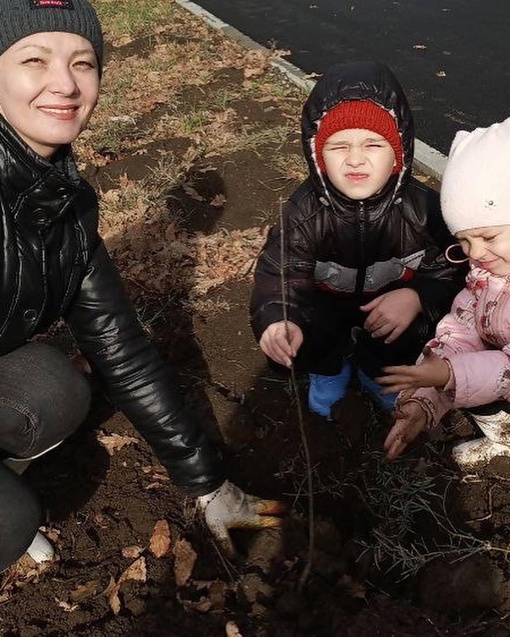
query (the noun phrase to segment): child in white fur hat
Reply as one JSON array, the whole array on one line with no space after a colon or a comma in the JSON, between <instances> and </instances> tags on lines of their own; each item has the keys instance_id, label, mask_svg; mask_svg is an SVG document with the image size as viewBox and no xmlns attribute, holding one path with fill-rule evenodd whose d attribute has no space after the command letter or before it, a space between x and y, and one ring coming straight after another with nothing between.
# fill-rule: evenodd
<instances>
[{"instance_id":1,"label":"child in white fur hat","mask_svg":"<svg viewBox=\"0 0 510 637\"><path fill-rule=\"evenodd\" d=\"M429 342L416 366L385 367L385 377L377 379L390 392L399 391L397 419L385 442L385 450L389 458L396 458L423 429L433 427L450 408L467 408L485 436L457 445L453 450L453 458L463 470L477 470L497 456L510 456L510 179L508 173L510 158L510 118L487 128L479 128L470 133L462 131L457 134L452 145L443 179L441 193L442 212L446 223L459 242L471 265L465 287L454 300L451 311L438 325L435 338Z\"/></svg>"}]
</instances>

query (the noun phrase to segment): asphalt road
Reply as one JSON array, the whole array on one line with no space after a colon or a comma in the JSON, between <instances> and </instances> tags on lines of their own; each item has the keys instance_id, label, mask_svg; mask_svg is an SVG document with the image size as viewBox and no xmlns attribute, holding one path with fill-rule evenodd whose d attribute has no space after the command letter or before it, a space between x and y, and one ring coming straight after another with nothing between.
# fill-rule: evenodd
<instances>
[{"instance_id":1,"label":"asphalt road","mask_svg":"<svg viewBox=\"0 0 510 637\"><path fill-rule=\"evenodd\" d=\"M490 124L510 116L510 0L289 0L193 0L200 6L264 46L272 45L292 51L289 60L307 73L322 72L330 65L339 61L375 59L382 61L392 68L406 90L415 115L417 137L446 154L456 131Z\"/></svg>"}]
</instances>

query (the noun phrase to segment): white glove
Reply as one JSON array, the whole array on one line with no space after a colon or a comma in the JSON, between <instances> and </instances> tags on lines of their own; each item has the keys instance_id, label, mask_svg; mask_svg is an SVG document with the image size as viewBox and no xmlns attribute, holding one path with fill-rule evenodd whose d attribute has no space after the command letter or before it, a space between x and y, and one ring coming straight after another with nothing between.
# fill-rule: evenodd
<instances>
[{"instance_id":1,"label":"white glove","mask_svg":"<svg viewBox=\"0 0 510 637\"><path fill-rule=\"evenodd\" d=\"M264 500L252 495L248 495L235 485L226 480L218 489L208 494L198 497L198 504L204 514L206 523L210 531L219 544L222 551L229 557L234 557L236 552L228 531L235 528L248 529L274 528L282 525L283 521L281 517L276 517L285 513L287 508L282 502L274 500Z\"/></svg>"}]
</instances>

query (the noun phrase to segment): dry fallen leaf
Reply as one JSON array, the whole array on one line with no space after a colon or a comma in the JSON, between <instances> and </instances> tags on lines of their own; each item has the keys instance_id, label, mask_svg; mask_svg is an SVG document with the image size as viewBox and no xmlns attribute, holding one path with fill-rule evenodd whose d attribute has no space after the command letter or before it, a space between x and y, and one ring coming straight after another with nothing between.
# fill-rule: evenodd
<instances>
[{"instance_id":1,"label":"dry fallen leaf","mask_svg":"<svg viewBox=\"0 0 510 637\"><path fill-rule=\"evenodd\" d=\"M78 608L78 604L71 604L65 601L62 601L55 597L56 598L54 598L60 608L61 608L66 612L70 613L77 609Z\"/></svg>"},{"instance_id":2,"label":"dry fallen leaf","mask_svg":"<svg viewBox=\"0 0 510 637\"><path fill-rule=\"evenodd\" d=\"M169 480L168 474L165 468L161 465L146 465L141 467L142 472L145 474L151 473L156 478L161 479L166 478L164 479Z\"/></svg>"},{"instance_id":3,"label":"dry fallen leaf","mask_svg":"<svg viewBox=\"0 0 510 637\"><path fill-rule=\"evenodd\" d=\"M98 442L105 448L110 456L112 456L117 452L127 445L138 443L138 439L131 436L121 435L114 433L111 434L99 433L97 437Z\"/></svg>"},{"instance_id":4,"label":"dry fallen leaf","mask_svg":"<svg viewBox=\"0 0 510 637\"><path fill-rule=\"evenodd\" d=\"M190 594L191 599L182 599L179 594L179 599L185 608L198 612L205 613L211 611L223 611L226 603L226 597L228 590L228 584L220 579L213 581L193 581L194 586L192 588ZM200 595L199 600L196 599L197 595Z\"/></svg>"},{"instance_id":5,"label":"dry fallen leaf","mask_svg":"<svg viewBox=\"0 0 510 637\"><path fill-rule=\"evenodd\" d=\"M191 576L195 564L197 559L197 555L189 542L184 539L178 539L175 543L173 550L175 558L174 566L174 570L177 586L184 586Z\"/></svg>"},{"instance_id":6,"label":"dry fallen leaf","mask_svg":"<svg viewBox=\"0 0 510 637\"><path fill-rule=\"evenodd\" d=\"M145 490L157 490L162 488L163 486L161 482L152 482L145 486Z\"/></svg>"},{"instance_id":7,"label":"dry fallen leaf","mask_svg":"<svg viewBox=\"0 0 510 637\"><path fill-rule=\"evenodd\" d=\"M155 524L154 530L150 540L149 550L157 559L169 554L171 541L171 534L169 525L166 520L158 520Z\"/></svg>"},{"instance_id":8,"label":"dry fallen leaf","mask_svg":"<svg viewBox=\"0 0 510 637\"><path fill-rule=\"evenodd\" d=\"M167 472L163 467L159 466L146 466L141 468L144 474L150 474L151 482L144 487L147 490L151 490L158 489L163 487L163 483L167 483L170 479Z\"/></svg>"},{"instance_id":9,"label":"dry fallen leaf","mask_svg":"<svg viewBox=\"0 0 510 637\"><path fill-rule=\"evenodd\" d=\"M131 545L133 546L124 547L121 552L123 557L127 559L135 559L140 556L144 549L142 549L144 548L137 545Z\"/></svg>"},{"instance_id":10,"label":"dry fallen leaf","mask_svg":"<svg viewBox=\"0 0 510 637\"><path fill-rule=\"evenodd\" d=\"M99 582L98 580L92 580L80 585L78 585L75 590L72 591L69 596L71 600L77 604L84 600L97 594Z\"/></svg>"},{"instance_id":11,"label":"dry fallen leaf","mask_svg":"<svg viewBox=\"0 0 510 637\"><path fill-rule=\"evenodd\" d=\"M209 202L211 206L216 207L223 207L225 204L227 200L225 196L222 193L215 195L215 197Z\"/></svg>"},{"instance_id":12,"label":"dry fallen leaf","mask_svg":"<svg viewBox=\"0 0 510 637\"><path fill-rule=\"evenodd\" d=\"M264 75L269 67L269 61L271 57L271 52L263 50L248 50L243 57L242 65L244 68L244 77L247 79Z\"/></svg>"},{"instance_id":13,"label":"dry fallen leaf","mask_svg":"<svg viewBox=\"0 0 510 637\"><path fill-rule=\"evenodd\" d=\"M102 594L108 599L109 605L113 613L116 615L120 612L121 608L120 600L118 595L119 589L119 585L112 576L110 582Z\"/></svg>"},{"instance_id":14,"label":"dry fallen leaf","mask_svg":"<svg viewBox=\"0 0 510 637\"><path fill-rule=\"evenodd\" d=\"M143 556L136 560L124 571L120 577L118 582L119 586L125 581L130 580L145 582L147 578L146 562Z\"/></svg>"},{"instance_id":15,"label":"dry fallen leaf","mask_svg":"<svg viewBox=\"0 0 510 637\"><path fill-rule=\"evenodd\" d=\"M231 621L228 621L225 627L226 631L226 637L243 637L234 621L230 620Z\"/></svg>"},{"instance_id":16,"label":"dry fallen leaf","mask_svg":"<svg viewBox=\"0 0 510 637\"><path fill-rule=\"evenodd\" d=\"M96 513L93 517L94 524L100 528L105 529L103 528L108 528L108 522L106 517L101 513Z\"/></svg>"},{"instance_id":17,"label":"dry fallen leaf","mask_svg":"<svg viewBox=\"0 0 510 637\"><path fill-rule=\"evenodd\" d=\"M13 564L1 573L0 582L0 602L7 601L16 589L22 588L31 582L38 581L41 574L50 569L56 560L37 563L26 553Z\"/></svg>"},{"instance_id":18,"label":"dry fallen leaf","mask_svg":"<svg viewBox=\"0 0 510 637\"><path fill-rule=\"evenodd\" d=\"M196 612L203 613L208 613L212 608L211 600L203 595L199 600L194 601L186 599L182 600L179 596L179 600L182 604L186 610L192 610Z\"/></svg>"},{"instance_id":19,"label":"dry fallen leaf","mask_svg":"<svg viewBox=\"0 0 510 637\"><path fill-rule=\"evenodd\" d=\"M119 596L119 591L123 582L130 580L145 582L147 577L145 557L140 557L127 568L121 575L117 583L112 577L109 584L102 594L107 597L111 609L116 616L121 611L121 604Z\"/></svg>"}]
</instances>

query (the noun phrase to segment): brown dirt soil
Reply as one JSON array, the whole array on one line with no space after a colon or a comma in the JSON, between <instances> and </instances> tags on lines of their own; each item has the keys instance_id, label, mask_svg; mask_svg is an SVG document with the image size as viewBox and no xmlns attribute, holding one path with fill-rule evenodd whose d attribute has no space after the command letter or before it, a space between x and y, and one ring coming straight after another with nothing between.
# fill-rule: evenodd
<instances>
[{"instance_id":1,"label":"brown dirt soil","mask_svg":"<svg viewBox=\"0 0 510 637\"><path fill-rule=\"evenodd\" d=\"M163 355L177 366L179 382L200 418L221 447L230 477L247 491L287 501L291 511L282 530L236 534L240 558L232 564L220 556L191 502L180 495L131 425L105 402L98 386L91 417L72 438L31 466L26 475L40 492L47 517L46 529L58 548L59 560L42 572L17 566L4 574L0 590L0 634L5 637L65 636L110 637L159 637L240 635L244 637L373 637L509 636L510 574L506 551L510 541L510 464L494 464L484 476L462 476L450 465L450 448L460 438L475 435L470 423L450 419L444 431L433 440L421 440L402 460L390 465L380 453L388 423L356 386L336 410L334 423L304 414L312 460L315 543L312 570L303 590L298 583L308 558L308 487L295 399L288 381L269 372L248 326L249 269L268 221L277 217L279 197L286 197L297 183L264 159L266 155L298 153L297 138L289 138L284 146L269 141L265 147L194 159L180 182L167 193L166 204L156 219L131 218L126 231L110 229L107 241L125 276L142 318ZM185 288L159 295L130 268L141 260L161 265L140 241L153 226L167 228L177 210L183 216L188 239L180 265L186 269ZM143 152L118 149L102 163L85 163L85 173L104 196L150 175L158 151L184 157L191 142L183 137L143 141ZM286 118L276 104L242 98L234 107L245 121L271 127ZM203 250L212 268L221 258L218 236L230 241L229 254L242 247L238 261L208 282L192 249ZM242 84L242 72L232 68L216 73L215 90ZM170 525L170 545L159 551L154 546L155 524L163 519ZM166 108L159 103L144 118L146 124L164 116ZM180 97L182 110L200 98L200 91ZM70 349L66 334L58 329L48 337ZM130 55L147 47L146 38L128 44ZM306 395L306 382L299 378L300 400ZM216 238L212 253L204 237ZM255 228L252 234L234 234Z\"/></svg>"}]
</instances>

